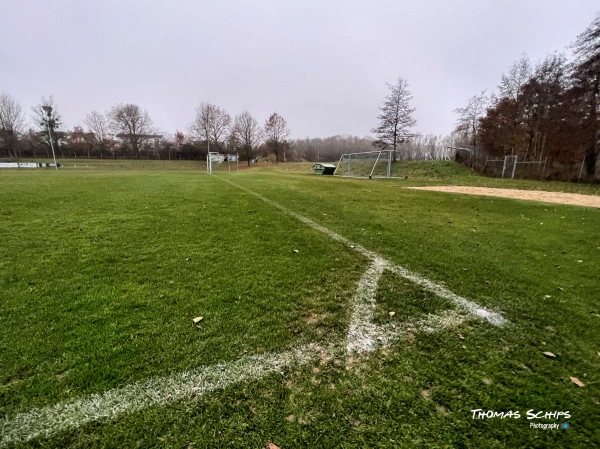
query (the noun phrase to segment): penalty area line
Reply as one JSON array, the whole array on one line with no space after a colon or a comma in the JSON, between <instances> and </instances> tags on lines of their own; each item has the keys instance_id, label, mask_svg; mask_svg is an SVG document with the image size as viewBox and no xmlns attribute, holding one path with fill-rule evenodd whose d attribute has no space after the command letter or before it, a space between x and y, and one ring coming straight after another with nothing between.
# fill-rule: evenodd
<instances>
[{"instance_id":1,"label":"penalty area line","mask_svg":"<svg viewBox=\"0 0 600 449\"><path fill-rule=\"evenodd\" d=\"M229 184L247 193L280 210L286 214L295 218L299 221L341 243L371 260L378 263L383 264L385 268L406 279L418 285L424 289L440 297L448 300L460 309L478 318L483 319L496 326L500 326L509 323L501 314L487 309L471 301L452 292L444 286L413 272L386 259L376 253L317 223L312 220L297 213L249 189L239 185L229 180L216 176L220 180Z\"/></svg>"},{"instance_id":2,"label":"penalty area line","mask_svg":"<svg viewBox=\"0 0 600 449\"><path fill-rule=\"evenodd\" d=\"M0 420L0 447L12 443L25 442L38 437L50 437L58 433L101 419L111 420L124 414L177 401L199 397L211 392L224 389L231 385L251 380L258 380L274 373L282 374L284 369L294 366L301 366L318 359L329 351L322 346L311 344L278 354L269 354L245 357L232 362L208 366L167 376L153 378L96 394L74 401L36 409Z\"/></svg>"}]
</instances>

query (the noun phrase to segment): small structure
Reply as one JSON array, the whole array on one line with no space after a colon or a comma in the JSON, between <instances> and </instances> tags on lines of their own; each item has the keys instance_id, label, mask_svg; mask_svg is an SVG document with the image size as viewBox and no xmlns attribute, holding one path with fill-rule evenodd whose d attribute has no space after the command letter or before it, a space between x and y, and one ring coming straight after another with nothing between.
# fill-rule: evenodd
<instances>
[{"instance_id":1,"label":"small structure","mask_svg":"<svg viewBox=\"0 0 600 449\"><path fill-rule=\"evenodd\" d=\"M335 165L331 164L326 164L318 163L313 166L313 168L314 174L331 175L333 175L335 171L336 167Z\"/></svg>"}]
</instances>

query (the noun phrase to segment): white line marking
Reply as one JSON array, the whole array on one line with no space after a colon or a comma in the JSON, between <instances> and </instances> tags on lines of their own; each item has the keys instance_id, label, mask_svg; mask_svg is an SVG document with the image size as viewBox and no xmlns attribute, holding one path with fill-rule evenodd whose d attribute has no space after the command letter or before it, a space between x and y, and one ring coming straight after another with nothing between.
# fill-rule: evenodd
<instances>
[{"instance_id":1,"label":"white line marking","mask_svg":"<svg viewBox=\"0 0 600 449\"><path fill-rule=\"evenodd\" d=\"M351 304L352 309L349 328L347 336L346 353L357 352L367 352L371 351L375 348L379 331L378 327L373 322L373 318L375 310L377 288L379 280L387 264L381 259L376 259L359 280L358 285Z\"/></svg>"},{"instance_id":2,"label":"white line marking","mask_svg":"<svg viewBox=\"0 0 600 449\"><path fill-rule=\"evenodd\" d=\"M135 383L67 403L59 403L53 406L32 410L0 421L0 447L10 443L29 441L40 436L49 437L58 432L78 427L84 424L101 419L113 419L127 412L133 412L149 407L203 395L213 391L223 389L233 384L250 380L256 380L274 373L281 373L283 369L317 360L323 348L312 343L280 354L270 354L247 357L232 362L210 366Z\"/></svg>"},{"instance_id":3,"label":"white line marking","mask_svg":"<svg viewBox=\"0 0 600 449\"><path fill-rule=\"evenodd\" d=\"M0 420L0 446L17 442L24 442L39 437L50 437L55 434L100 419L113 419L125 413L205 394L241 382L259 379L273 373L281 373L284 368L306 364L321 357L331 357L339 352L339 345L332 343L326 349L314 343L282 353L247 357L232 362L203 367L193 370L155 378L96 394L74 401L37 409ZM458 308L474 317L486 320L495 325L501 325L507 322L503 317L451 292L446 288L389 261L373 252L263 196L222 178L218 178L254 196L365 256L373 262L359 280L351 305L352 309L349 328L344 348L346 353L372 351L379 347L385 347L407 334L421 331L430 332L456 326L469 317L453 311L445 311L438 315L428 315L424 318L402 323L379 326L373 323L378 282L383 272L388 270L419 285L423 288L454 303Z\"/></svg>"},{"instance_id":4,"label":"white line marking","mask_svg":"<svg viewBox=\"0 0 600 449\"><path fill-rule=\"evenodd\" d=\"M393 263L386 259L356 243L314 222L267 198L244 187L238 185L226 179L219 177L219 179L232 185L256 197L326 235L358 252L371 260L384 262L387 268L402 277L443 298L451 301L459 308L487 321L496 326L506 324L507 320L497 313L480 306L476 303L453 293L445 287Z\"/></svg>"},{"instance_id":5,"label":"white line marking","mask_svg":"<svg viewBox=\"0 0 600 449\"><path fill-rule=\"evenodd\" d=\"M498 313L488 310L480 306L476 303L458 295L452 292L445 287L395 264L389 263L387 268L402 277L420 286L424 289L440 297L448 300L455 304L458 308L466 311L473 315L486 320L497 327L507 323L507 320Z\"/></svg>"}]
</instances>

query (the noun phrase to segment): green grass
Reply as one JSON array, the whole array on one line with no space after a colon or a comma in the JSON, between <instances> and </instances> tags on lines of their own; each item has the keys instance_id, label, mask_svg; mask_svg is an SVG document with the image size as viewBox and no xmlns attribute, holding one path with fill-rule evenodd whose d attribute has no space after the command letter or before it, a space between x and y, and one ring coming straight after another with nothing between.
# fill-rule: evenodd
<instances>
[{"instance_id":1,"label":"green grass","mask_svg":"<svg viewBox=\"0 0 600 449\"><path fill-rule=\"evenodd\" d=\"M102 169L105 170L122 170L126 169L141 170L206 170L206 161L179 160L127 159L113 159L109 158L99 159L89 159L82 157L78 158L61 159L57 158L63 169L94 170ZM31 159L33 161L48 162L47 158Z\"/></svg>"},{"instance_id":2,"label":"green grass","mask_svg":"<svg viewBox=\"0 0 600 449\"><path fill-rule=\"evenodd\" d=\"M263 447L269 440L283 447L592 447L600 445L596 423L600 398L600 301L597 293L600 256L600 211L596 209L403 189L407 185L455 184L598 193L598 186L484 179L453 163L402 163L409 179L368 181L311 175L310 164L265 167L220 176L255 191L466 297L502 313L512 324L501 328L469 321L452 330L430 334L420 333L385 350L346 359L333 359L227 388L194 401L185 401L128 414L114 421L100 421L44 439L33 440L18 447ZM0 327L0 418L147 379L258 353L283 351L304 342L343 339L349 317L348 303L368 262L351 250L216 177L200 173L152 170L99 171L78 169L58 171L3 171L0 175ZM446 310L450 304L386 272L379 285L376 321L386 323ZM566 431L531 430L526 419L471 420L471 409L571 411L571 428ZM205 316L202 331L192 327L192 317ZM579 377L587 386L578 389L568 377ZM553 351L557 359L543 357L542 351Z\"/></svg>"}]
</instances>

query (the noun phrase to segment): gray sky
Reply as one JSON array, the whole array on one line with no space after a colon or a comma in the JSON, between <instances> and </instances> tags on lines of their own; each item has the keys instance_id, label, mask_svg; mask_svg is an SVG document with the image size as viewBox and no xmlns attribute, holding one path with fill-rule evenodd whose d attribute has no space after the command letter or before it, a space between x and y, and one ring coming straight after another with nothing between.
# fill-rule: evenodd
<instances>
[{"instance_id":1,"label":"gray sky","mask_svg":"<svg viewBox=\"0 0 600 449\"><path fill-rule=\"evenodd\" d=\"M285 117L292 132L291 138L324 137L336 134L369 135L387 91L385 83L406 78L413 96L418 133L448 134L457 120L453 110L484 89L494 91L501 76L524 52L536 61L555 51L563 51L592 21L600 8L597 0L444 0L433 1L355 0L291 1L279 0L0 0L0 90L16 98L30 118L30 108L44 96L53 95L68 129L82 122L90 110L106 111L116 103L135 103L148 110L157 127L167 133L186 129L199 102L213 102L234 115L247 109L262 123L274 110Z\"/></svg>"}]
</instances>

